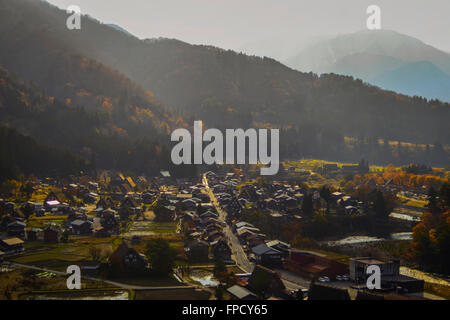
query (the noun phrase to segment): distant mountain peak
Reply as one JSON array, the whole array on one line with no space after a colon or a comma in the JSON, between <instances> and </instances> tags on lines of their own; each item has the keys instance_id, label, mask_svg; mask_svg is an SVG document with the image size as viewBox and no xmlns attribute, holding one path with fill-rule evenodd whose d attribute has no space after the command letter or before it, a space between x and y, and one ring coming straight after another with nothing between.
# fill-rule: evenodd
<instances>
[{"instance_id":1,"label":"distant mountain peak","mask_svg":"<svg viewBox=\"0 0 450 320\"><path fill-rule=\"evenodd\" d=\"M135 38L137 38L137 37L125 29L118 25L114 24L105 24L108 26L125 34L128 36Z\"/></svg>"}]
</instances>

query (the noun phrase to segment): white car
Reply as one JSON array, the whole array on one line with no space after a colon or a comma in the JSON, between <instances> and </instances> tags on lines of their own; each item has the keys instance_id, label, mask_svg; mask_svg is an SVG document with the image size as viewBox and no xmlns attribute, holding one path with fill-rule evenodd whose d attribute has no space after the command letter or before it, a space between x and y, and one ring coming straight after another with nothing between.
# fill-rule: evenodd
<instances>
[{"instance_id":1,"label":"white car","mask_svg":"<svg viewBox=\"0 0 450 320\"><path fill-rule=\"evenodd\" d=\"M330 282L330 279L328 277L324 276L325 277L320 277L319 276L318 281L323 283L328 282Z\"/></svg>"}]
</instances>

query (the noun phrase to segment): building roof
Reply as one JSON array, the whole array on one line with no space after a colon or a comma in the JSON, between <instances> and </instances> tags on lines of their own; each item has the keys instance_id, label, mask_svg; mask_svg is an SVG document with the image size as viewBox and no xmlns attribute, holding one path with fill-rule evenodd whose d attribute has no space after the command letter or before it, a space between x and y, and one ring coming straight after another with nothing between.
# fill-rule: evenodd
<instances>
[{"instance_id":1,"label":"building roof","mask_svg":"<svg viewBox=\"0 0 450 320\"><path fill-rule=\"evenodd\" d=\"M371 265L375 265L384 264L385 262L371 258L357 258L355 260L361 263Z\"/></svg>"},{"instance_id":2,"label":"building roof","mask_svg":"<svg viewBox=\"0 0 450 320\"><path fill-rule=\"evenodd\" d=\"M133 189L134 187L135 189L136 185L131 177L127 177L126 179L129 184Z\"/></svg>"},{"instance_id":3,"label":"building roof","mask_svg":"<svg viewBox=\"0 0 450 320\"><path fill-rule=\"evenodd\" d=\"M26 227L26 223L18 221L15 221L10 223L9 222L8 227L15 226Z\"/></svg>"},{"instance_id":4,"label":"building roof","mask_svg":"<svg viewBox=\"0 0 450 320\"><path fill-rule=\"evenodd\" d=\"M75 220L70 224L76 226L81 226L86 223L91 223L90 221L80 220L82 219L79 219Z\"/></svg>"},{"instance_id":5,"label":"building roof","mask_svg":"<svg viewBox=\"0 0 450 320\"><path fill-rule=\"evenodd\" d=\"M252 248L252 251L254 254L259 256L265 254L277 254L281 252L277 250L267 246L265 243L263 243Z\"/></svg>"},{"instance_id":6,"label":"building roof","mask_svg":"<svg viewBox=\"0 0 450 320\"><path fill-rule=\"evenodd\" d=\"M291 248L290 244L283 242L279 240L273 240L268 242L265 244L269 247L277 246L278 245L282 247L289 248Z\"/></svg>"},{"instance_id":7,"label":"building roof","mask_svg":"<svg viewBox=\"0 0 450 320\"><path fill-rule=\"evenodd\" d=\"M60 204L61 203L57 200L49 200L51 201L47 201L46 204L50 206L55 206Z\"/></svg>"},{"instance_id":8,"label":"building roof","mask_svg":"<svg viewBox=\"0 0 450 320\"><path fill-rule=\"evenodd\" d=\"M249 296L251 296L255 297L257 296L247 289L238 285L235 285L227 289L227 292L234 296L238 299L243 299Z\"/></svg>"},{"instance_id":9,"label":"building roof","mask_svg":"<svg viewBox=\"0 0 450 320\"><path fill-rule=\"evenodd\" d=\"M164 177L171 177L170 172L168 171L160 171L161 175Z\"/></svg>"},{"instance_id":10,"label":"building roof","mask_svg":"<svg viewBox=\"0 0 450 320\"><path fill-rule=\"evenodd\" d=\"M15 238L10 238L2 240L2 242L8 245L9 246L17 245L25 243L24 242L24 241L18 238L14 237Z\"/></svg>"}]
</instances>

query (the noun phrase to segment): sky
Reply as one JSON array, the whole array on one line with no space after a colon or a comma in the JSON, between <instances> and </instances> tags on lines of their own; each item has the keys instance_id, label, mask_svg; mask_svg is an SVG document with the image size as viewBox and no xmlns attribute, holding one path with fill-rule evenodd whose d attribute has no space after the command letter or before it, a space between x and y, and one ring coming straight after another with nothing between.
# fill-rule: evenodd
<instances>
[{"instance_id":1,"label":"sky","mask_svg":"<svg viewBox=\"0 0 450 320\"><path fill-rule=\"evenodd\" d=\"M289 39L300 42L310 38L356 32L366 28L367 6L375 4L381 8L381 29L394 30L417 38L442 50L450 52L450 0L292 0L49 0L48 2L65 9L70 5L78 5L83 14L88 14L105 23L115 23L140 38L150 38L161 37L174 38L195 44L206 44L228 49L238 50L249 43L269 39Z\"/></svg>"}]
</instances>

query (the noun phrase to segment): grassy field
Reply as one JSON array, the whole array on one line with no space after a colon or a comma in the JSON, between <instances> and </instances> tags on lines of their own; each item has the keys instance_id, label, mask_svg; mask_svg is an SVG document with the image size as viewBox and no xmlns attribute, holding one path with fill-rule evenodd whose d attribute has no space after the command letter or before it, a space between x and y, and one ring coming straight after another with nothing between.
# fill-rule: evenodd
<instances>
[{"instance_id":1,"label":"grassy field","mask_svg":"<svg viewBox=\"0 0 450 320\"><path fill-rule=\"evenodd\" d=\"M57 276L46 278L40 278L36 275L41 272L22 268L16 268L11 271L0 273L0 300L10 299L14 300L27 298L23 295L34 292L55 291L67 291L66 277ZM95 281L84 280L82 283L82 290L101 290L113 288L111 285Z\"/></svg>"},{"instance_id":2,"label":"grassy field","mask_svg":"<svg viewBox=\"0 0 450 320\"><path fill-rule=\"evenodd\" d=\"M402 195L398 194L397 197L401 200L403 204L410 206L418 207L422 208L426 208L428 205L428 201L423 200L419 200L411 198L406 197Z\"/></svg>"},{"instance_id":3,"label":"grassy field","mask_svg":"<svg viewBox=\"0 0 450 320\"><path fill-rule=\"evenodd\" d=\"M39 228L44 229L46 226L54 224L59 226L63 225L65 220L67 219L67 215L63 215L59 216L48 215L48 216L39 217L33 216L30 217L27 223L27 227L30 228Z\"/></svg>"},{"instance_id":4,"label":"grassy field","mask_svg":"<svg viewBox=\"0 0 450 320\"><path fill-rule=\"evenodd\" d=\"M450 287L448 286L441 285L432 283L425 282L424 289L425 292L433 294L439 296L448 300L450 300Z\"/></svg>"},{"instance_id":5,"label":"grassy field","mask_svg":"<svg viewBox=\"0 0 450 320\"><path fill-rule=\"evenodd\" d=\"M92 259L89 252L90 248L95 246L101 248L105 252L111 252L116 245L117 239L115 238L80 238L66 243L45 243L41 241L25 243L25 252L15 256L11 259L14 262L50 268L56 270L65 270L69 265L79 261Z\"/></svg>"},{"instance_id":6,"label":"grassy field","mask_svg":"<svg viewBox=\"0 0 450 320\"><path fill-rule=\"evenodd\" d=\"M127 300L132 298L131 290L126 290L115 288L107 288L105 289L99 289L63 290L39 291L34 291L30 293L23 293L17 296L19 300L31 300L35 299L54 300Z\"/></svg>"},{"instance_id":7,"label":"grassy field","mask_svg":"<svg viewBox=\"0 0 450 320\"><path fill-rule=\"evenodd\" d=\"M190 288L185 289L160 290L135 290L135 300L208 300L211 295L209 292L202 290L198 290Z\"/></svg>"}]
</instances>

